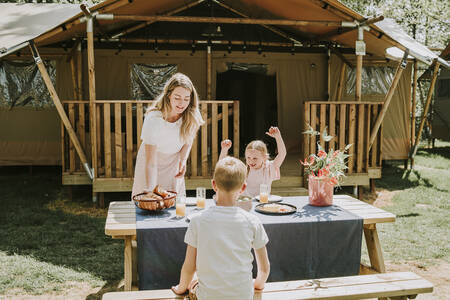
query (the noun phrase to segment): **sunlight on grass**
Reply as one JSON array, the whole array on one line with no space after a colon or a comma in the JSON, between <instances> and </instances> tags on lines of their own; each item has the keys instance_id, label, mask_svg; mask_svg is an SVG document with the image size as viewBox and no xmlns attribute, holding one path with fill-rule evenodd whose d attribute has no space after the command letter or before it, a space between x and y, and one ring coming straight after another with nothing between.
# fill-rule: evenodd
<instances>
[{"instance_id":1,"label":"sunlight on grass","mask_svg":"<svg viewBox=\"0 0 450 300\"><path fill-rule=\"evenodd\" d=\"M106 219L107 213L107 208L102 209L94 207L92 203L88 202L82 202L82 203L70 201L69 199L57 199L52 201L45 206L50 210L55 211L59 210L63 212L68 214L79 215L84 215L92 217L105 217Z\"/></svg>"},{"instance_id":2,"label":"sunlight on grass","mask_svg":"<svg viewBox=\"0 0 450 300\"><path fill-rule=\"evenodd\" d=\"M17 296L24 293L31 293L37 295L50 292L67 290L75 286L73 282L89 282L92 287L100 287L106 282L87 272L76 271L69 268L55 265L50 263L42 262L30 256L18 255L8 255L4 252L0 250L0 294L4 294L8 290L10 295L12 290Z\"/></svg>"},{"instance_id":3,"label":"sunlight on grass","mask_svg":"<svg viewBox=\"0 0 450 300\"><path fill-rule=\"evenodd\" d=\"M380 238L383 248L385 259L394 262L413 260L419 261L424 264L431 263L435 260L442 259L449 262L450 258L449 240L450 232L450 221L448 217L450 208L450 148L444 143L445 147L430 149L421 149L416 157L414 170L404 170L400 163L392 163L390 168L383 168L383 178L377 181L377 186L393 191L398 190L391 199L392 205L383 207L387 211L394 213L397 217L395 223L383 224L378 225Z\"/></svg>"}]
</instances>

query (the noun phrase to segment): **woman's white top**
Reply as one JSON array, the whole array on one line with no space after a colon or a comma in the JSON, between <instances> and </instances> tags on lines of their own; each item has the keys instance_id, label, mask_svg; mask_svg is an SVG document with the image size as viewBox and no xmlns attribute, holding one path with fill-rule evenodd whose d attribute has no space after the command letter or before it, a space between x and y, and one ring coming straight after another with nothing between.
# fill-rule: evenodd
<instances>
[{"instance_id":1,"label":"woman's white top","mask_svg":"<svg viewBox=\"0 0 450 300\"><path fill-rule=\"evenodd\" d=\"M180 130L182 123L182 117L175 122L169 122L163 119L162 111L157 110L146 113L144 121L141 135L142 143L156 146L158 152L169 154L173 154L179 152L184 144L181 139L180 134Z\"/></svg>"}]
</instances>

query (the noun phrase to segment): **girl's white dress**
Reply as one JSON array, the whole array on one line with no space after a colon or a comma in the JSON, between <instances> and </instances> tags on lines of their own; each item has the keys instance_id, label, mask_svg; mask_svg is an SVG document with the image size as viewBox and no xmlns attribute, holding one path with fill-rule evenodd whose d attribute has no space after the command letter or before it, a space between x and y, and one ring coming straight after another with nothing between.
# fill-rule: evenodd
<instances>
[{"instance_id":1,"label":"girl's white dress","mask_svg":"<svg viewBox=\"0 0 450 300\"><path fill-rule=\"evenodd\" d=\"M142 142L137 155L135 168L135 172L132 192L132 196L142 192L146 189L151 188L145 180L149 176L145 176L146 168L145 161L146 153L145 144L157 146L157 178L156 183L166 190L178 192L177 193L185 196L185 184L184 177L178 179L174 177L179 172L180 151L184 144L180 137L180 129L182 122L182 118L172 123L164 120L161 111L155 110L147 113L145 117L141 135Z\"/></svg>"},{"instance_id":2,"label":"girl's white dress","mask_svg":"<svg viewBox=\"0 0 450 300\"><path fill-rule=\"evenodd\" d=\"M260 184L267 184L270 188L272 181L280 179L280 168L275 166L273 161L266 160L262 167L256 170L250 169L247 176L247 187L243 194L246 196L254 197L260 194Z\"/></svg>"}]
</instances>

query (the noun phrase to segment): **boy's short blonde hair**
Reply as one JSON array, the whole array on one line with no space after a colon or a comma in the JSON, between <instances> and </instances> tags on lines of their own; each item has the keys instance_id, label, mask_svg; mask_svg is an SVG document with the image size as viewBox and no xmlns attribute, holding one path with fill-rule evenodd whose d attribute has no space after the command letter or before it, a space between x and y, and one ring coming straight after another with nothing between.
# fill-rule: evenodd
<instances>
[{"instance_id":1,"label":"boy's short blonde hair","mask_svg":"<svg viewBox=\"0 0 450 300\"><path fill-rule=\"evenodd\" d=\"M219 161L216 165L213 178L218 188L227 192L234 191L241 188L245 181L247 172L247 169L243 162L233 157L225 157Z\"/></svg>"}]
</instances>

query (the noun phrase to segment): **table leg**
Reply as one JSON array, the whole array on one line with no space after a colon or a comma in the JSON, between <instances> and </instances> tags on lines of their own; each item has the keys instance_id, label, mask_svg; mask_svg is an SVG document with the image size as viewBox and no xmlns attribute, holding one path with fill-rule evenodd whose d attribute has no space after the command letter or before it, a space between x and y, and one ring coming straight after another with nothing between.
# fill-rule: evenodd
<instances>
[{"instance_id":1,"label":"table leg","mask_svg":"<svg viewBox=\"0 0 450 300\"><path fill-rule=\"evenodd\" d=\"M127 236L125 237L124 258L124 291L131 291L132 283L132 240L131 236Z\"/></svg>"},{"instance_id":2,"label":"table leg","mask_svg":"<svg viewBox=\"0 0 450 300\"><path fill-rule=\"evenodd\" d=\"M371 266L375 270L380 273L386 273L385 266L381 246L378 236L377 230L375 224L370 224L368 225L364 225L364 234L370 260Z\"/></svg>"},{"instance_id":3,"label":"table leg","mask_svg":"<svg viewBox=\"0 0 450 300\"><path fill-rule=\"evenodd\" d=\"M373 269L380 273L386 273L385 266L381 246L378 236L377 230L376 228L376 224L369 224L364 226L364 234L368 251L371 267ZM387 298L377 298L380 300L387 300Z\"/></svg>"}]
</instances>

